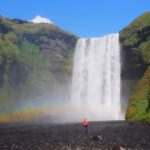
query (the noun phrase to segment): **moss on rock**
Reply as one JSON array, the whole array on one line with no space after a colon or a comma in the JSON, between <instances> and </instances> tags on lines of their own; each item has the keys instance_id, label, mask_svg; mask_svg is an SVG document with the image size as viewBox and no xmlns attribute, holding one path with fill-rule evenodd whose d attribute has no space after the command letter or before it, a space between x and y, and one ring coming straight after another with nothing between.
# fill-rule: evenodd
<instances>
[{"instance_id":1,"label":"moss on rock","mask_svg":"<svg viewBox=\"0 0 150 150\"><path fill-rule=\"evenodd\" d=\"M72 57L71 57L74 51L74 48L78 37L68 32L62 30L58 27L54 25L50 24L36 24L18 19L9 19L0 17L0 104L0 108L4 106L8 103L20 101L22 99L27 99L37 97L35 96L40 95L46 90L47 86L51 95L57 90L62 89L69 77L68 77L71 71Z\"/></svg>"},{"instance_id":2,"label":"moss on rock","mask_svg":"<svg viewBox=\"0 0 150 150\"><path fill-rule=\"evenodd\" d=\"M150 122L150 115L149 111L146 111L148 106L148 97L150 90L150 38L150 12L145 13L135 20L128 26L121 31L120 32L120 40L122 49L122 53L124 60L124 64L122 74L122 79L131 80L137 80L137 84L134 89L134 92L130 94L129 103L126 115L126 119L128 120L137 121L143 121Z\"/></svg>"},{"instance_id":3,"label":"moss on rock","mask_svg":"<svg viewBox=\"0 0 150 150\"><path fill-rule=\"evenodd\" d=\"M149 105L149 101L148 97L149 99L150 87L150 66L145 73L143 77L138 83L136 87L136 89L132 95L130 96L129 100L129 104L126 115L126 119L128 120L137 121L137 120L146 121L150 123L150 111L147 111L148 105Z\"/></svg>"}]
</instances>

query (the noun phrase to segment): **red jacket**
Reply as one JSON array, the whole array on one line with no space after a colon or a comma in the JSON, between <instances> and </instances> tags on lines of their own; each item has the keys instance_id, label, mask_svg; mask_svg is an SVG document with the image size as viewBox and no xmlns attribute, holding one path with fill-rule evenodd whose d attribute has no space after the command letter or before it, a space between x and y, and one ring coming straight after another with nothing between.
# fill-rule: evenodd
<instances>
[{"instance_id":1,"label":"red jacket","mask_svg":"<svg viewBox=\"0 0 150 150\"><path fill-rule=\"evenodd\" d=\"M87 126L88 124L87 119L85 117L82 124L84 125L82 126Z\"/></svg>"}]
</instances>

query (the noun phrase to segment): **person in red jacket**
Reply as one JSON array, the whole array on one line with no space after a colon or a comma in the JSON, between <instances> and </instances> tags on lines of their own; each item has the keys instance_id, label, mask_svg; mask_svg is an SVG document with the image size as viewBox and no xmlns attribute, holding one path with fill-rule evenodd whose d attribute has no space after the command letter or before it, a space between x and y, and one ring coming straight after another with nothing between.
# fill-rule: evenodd
<instances>
[{"instance_id":1,"label":"person in red jacket","mask_svg":"<svg viewBox=\"0 0 150 150\"><path fill-rule=\"evenodd\" d=\"M86 118L85 117L82 123L84 128L85 128L85 132L88 132L88 123Z\"/></svg>"}]
</instances>

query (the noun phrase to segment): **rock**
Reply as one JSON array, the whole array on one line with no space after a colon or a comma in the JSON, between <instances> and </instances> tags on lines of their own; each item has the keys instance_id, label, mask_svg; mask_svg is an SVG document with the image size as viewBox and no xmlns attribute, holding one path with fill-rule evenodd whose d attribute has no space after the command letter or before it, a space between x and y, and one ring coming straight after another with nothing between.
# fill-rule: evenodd
<instances>
[{"instance_id":1,"label":"rock","mask_svg":"<svg viewBox=\"0 0 150 150\"><path fill-rule=\"evenodd\" d=\"M127 150L125 149L121 147L120 146L120 150Z\"/></svg>"},{"instance_id":2,"label":"rock","mask_svg":"<svg viewBox=\"0 0 150 150\"><path fill-rule=\"evenodd\" d=\"M78 147L78 148L75 149L77 150L82 150L82 149Z\"/></svg>"},{"instance_id":3,"label":"rock","mask_svg":"<svg viewBox=\"0 0 150 150\"><path fill-rule=\"evenodd\" d=\"M117 145L114 145L112 148L112 150L127 150Z\"/></svg>"},{"instance_id":4,"label":"rock","mask_svg":"<svg viewBox=\"0 0 150 150\"><path fill-rule=\"evenodd\" d=\"M98 141L103 139L103 137L99 135L94 135L92 138L93 140Z\"/></svg>"},{"instance_id":5,"label":"rock","mask_svg":"<svg viewBox=\"0 0 150 150\"><path fill-rule=\"evenodd\" d=\"M66 150L70 150L72 149L68 146L67 145Z\"/></svg>"}]
</instances>

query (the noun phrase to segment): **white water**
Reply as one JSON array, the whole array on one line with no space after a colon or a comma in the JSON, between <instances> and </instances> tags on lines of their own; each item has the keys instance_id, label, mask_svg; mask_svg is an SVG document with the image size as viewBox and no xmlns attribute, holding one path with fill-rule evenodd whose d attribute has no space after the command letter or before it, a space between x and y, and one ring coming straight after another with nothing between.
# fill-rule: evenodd
<instances>
[{"instance_id":1,"label":"white water","mask_svg":"<svg viewBox=\"0 0 150 150\"><path fill-rule=\"evenodd\" d=\"M120 73L121 72L120 57L119 34L111 34L100 38L88 38L90 39L83 38L79 39L77 43L75 51L74 64L73 73L71 98L73 107L77 113L73 118L80 119L86 116L90 120L118 120L123 119L121 112L120 95L121 88Z\"/></svg>"}]
</instances>

